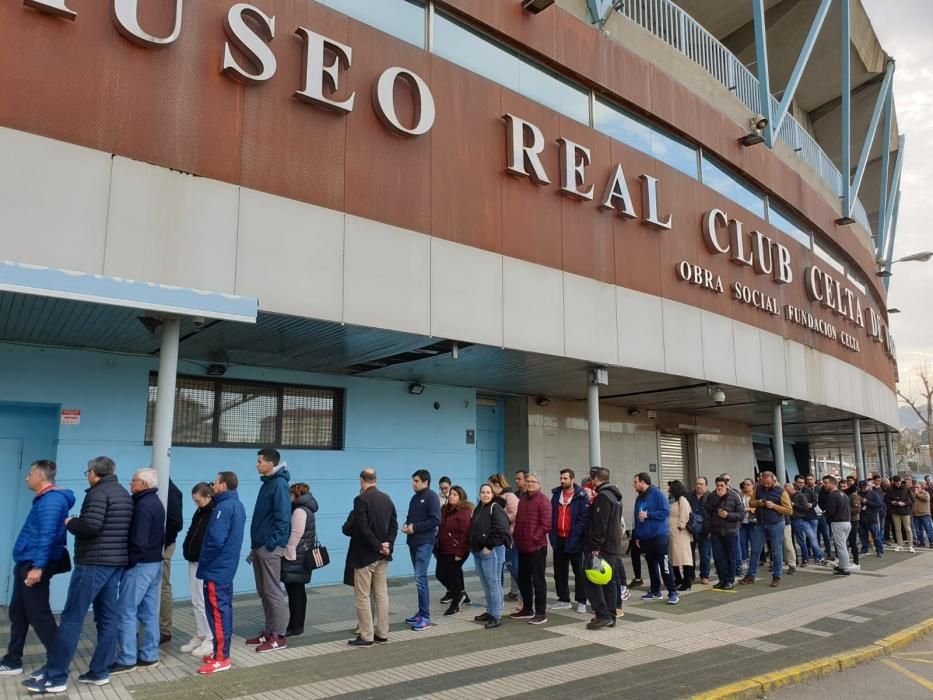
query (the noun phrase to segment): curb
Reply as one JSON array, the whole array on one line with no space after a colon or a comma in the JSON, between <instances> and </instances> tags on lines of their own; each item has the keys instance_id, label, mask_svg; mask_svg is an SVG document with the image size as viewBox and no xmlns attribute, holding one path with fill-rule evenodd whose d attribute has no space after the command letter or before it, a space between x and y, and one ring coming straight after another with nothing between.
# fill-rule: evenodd
<instances>
[{"instance_id":1,"label":"curb","mask_svg":"<svg viewBox=\"0 0 933 700\"><path fill-rule=\"evenodd\" d=\"M779 688L800 683L825 676L892 653L933 632L933 618L929 618L923 622L878 640L867 646L844 652L815 661L805 663L732 683L692 696L690 700L749 700L766 697L770 693Z\"/></svg>"}]
</instances>

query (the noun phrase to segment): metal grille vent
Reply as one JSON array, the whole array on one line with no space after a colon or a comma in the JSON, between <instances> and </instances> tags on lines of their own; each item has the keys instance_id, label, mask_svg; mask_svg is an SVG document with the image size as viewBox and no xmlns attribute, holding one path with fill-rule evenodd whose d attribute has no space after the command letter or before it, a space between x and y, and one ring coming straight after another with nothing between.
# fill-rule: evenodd
<instances>
[{"instance_id":1,"label":"metal grille vent","mask_svg":"<svg viewBox=\"0 0 933 700\"><path fill-rule=\"evenodd\" d=\"M660 470L661 480L659 487L663 490L667 483L674 480L678 480L687 485L687 470L688 466L686 436L662 433L659 437L660 460L661 464Z\"/></svg>"}]
</instances>

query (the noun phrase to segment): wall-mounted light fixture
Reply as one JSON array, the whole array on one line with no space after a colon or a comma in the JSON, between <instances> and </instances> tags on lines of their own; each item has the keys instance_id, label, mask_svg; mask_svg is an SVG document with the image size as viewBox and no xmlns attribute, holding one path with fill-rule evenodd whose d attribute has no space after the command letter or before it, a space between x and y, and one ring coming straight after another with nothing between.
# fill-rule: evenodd
<instances>
[{"instance_id":1,"label":"wall-mounted light fixture","mask_svg":"<svg viewBox=\"0 0 933 700\"><path fill-rule=\"evenodd\" d=\"M225 373L227 368L225 365L218 363L211 363L207 368L206 372L208 376L223 376Z\"/></svg>"},{"instance_id":2,"label":"wall-mounted light fixture","mask_svg":"<svg viewBox=\"0 0 933 700\"><path fill-rule=\"evenodd\" d=\"M764 139L762 133L768 124L767 118L760 114L754 114L749 121L749 125L751 132L738 140L740 144L747 147L758 144L763 143Z\"/></svg>"},{"instance_id":3,"label":"wall-mounted light fixture","mask_svg":"<svg viewBox=\"0 0 933 700\"><path fill-rule=\"evenodd\" d=\"M532 14L537 14L554 4L555 0L522 0L522 8Z\"/></svg>"},{"instance_id":4,"label":"wall-mounted light fixture","mask_svg":"<svg viewBox=\"0 0 933 700\"><path fill-rule=\"evenodd\" d=\"M410 384L408 388L409 393L413 395L419 395L423 393L425 388L422 384L416 382Z\"/></svg>"},{"instance_id":5,"label":"wall-mounted light fixture","mask_svg":"<svg viewBox=\"0 0 933 700\"><path fill-rule=\"evenodd\" d=\"M540 407L545 407L551 404L551 400L547 397L543 396L538 396L535 400L536 405Z\"/></svg>"}]
</instances>

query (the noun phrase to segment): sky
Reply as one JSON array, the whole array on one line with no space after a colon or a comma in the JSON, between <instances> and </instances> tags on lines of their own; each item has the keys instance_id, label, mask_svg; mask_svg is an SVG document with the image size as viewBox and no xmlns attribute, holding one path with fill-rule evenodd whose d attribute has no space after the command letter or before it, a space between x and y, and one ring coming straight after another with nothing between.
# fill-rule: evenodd
<instances>
[{"instance_id":1,"label":"sky","mask_svg":"<svg viewBox=\"0 0 933 700\"><path fill-rule=\"evenodd\" d=\"M930 216L930 186L933 181L933 132L929 123L933 117L933 42L930 37L933 32L933 0L862 0L882 46L896 61L894 92L895 107L900 131L906 138L901 187L902 192L895 245L894 258L925 250L933 250L933 221ZM914 368L925 359L933 365L933 260L926 263L900 263L893 266L889 289L888 308L897 307L902 313L891 315L891 329L895 340L902 391L909 389ZM869 194L863 191L860 198Z\"/></svg>"}]
</instances>

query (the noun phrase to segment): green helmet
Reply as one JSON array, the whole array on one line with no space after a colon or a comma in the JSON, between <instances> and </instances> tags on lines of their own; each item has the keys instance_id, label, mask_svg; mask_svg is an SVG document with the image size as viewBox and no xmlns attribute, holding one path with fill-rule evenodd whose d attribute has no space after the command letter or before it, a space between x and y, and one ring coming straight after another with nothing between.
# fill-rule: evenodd
<instances>
[{"instance_id":1,"label":"green helmet","mask_svg":"<svg viewBox=\"0 0 933 700\"><path fill-rule=\"evenodd\" d=\"M600 557L588 557L585 567L585 573L588 580L597 585L606 585L612 580L613 572L611 567L605 560Z\"/></svg>"}]
</instances>

